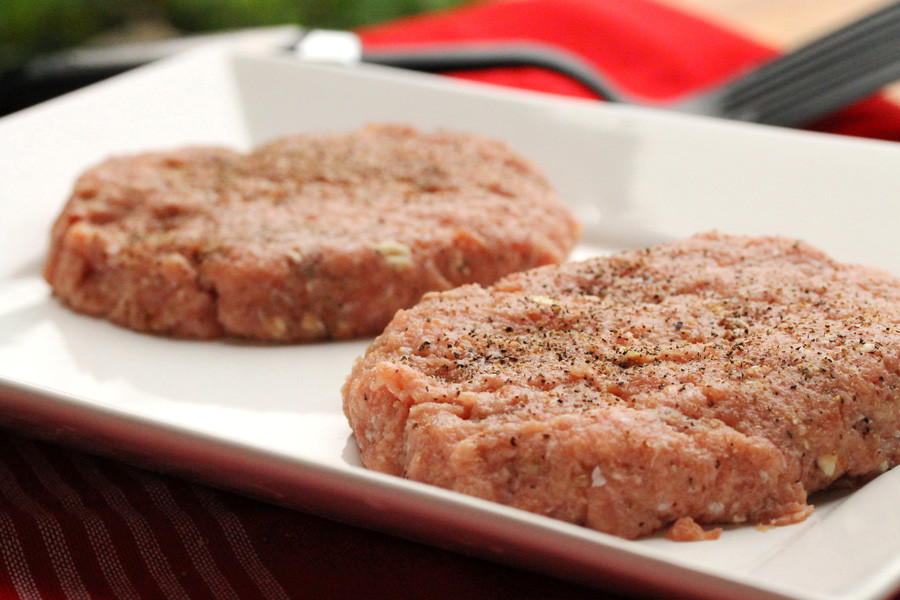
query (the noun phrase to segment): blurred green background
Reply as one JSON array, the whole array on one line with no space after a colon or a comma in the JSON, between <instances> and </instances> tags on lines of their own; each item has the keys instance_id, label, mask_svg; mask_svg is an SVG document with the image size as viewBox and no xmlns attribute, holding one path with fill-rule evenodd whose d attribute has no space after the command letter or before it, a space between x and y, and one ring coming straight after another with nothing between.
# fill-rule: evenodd
<instances>
[{"instance_id":1,"label":"blurred green background","mask_svg":"<svg viewBox=\"0 0 900 600\"><path fill-rule=\"evenodd\" d=\"M465 0L0 0L0 71L11 67L38 53L57 50L83 43L115 39L143 39L174 34L291 23L311 27L348 29L414 14L446 8L460 3Z\"/></svg>"}]
</instances>

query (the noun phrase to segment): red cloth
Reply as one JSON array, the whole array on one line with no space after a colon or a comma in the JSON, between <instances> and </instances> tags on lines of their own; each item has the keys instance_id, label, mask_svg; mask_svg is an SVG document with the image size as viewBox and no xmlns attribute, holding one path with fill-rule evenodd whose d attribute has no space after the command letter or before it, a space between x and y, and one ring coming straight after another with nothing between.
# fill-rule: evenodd
<instances>
[{"instance_id":1,"label":"red cloth","mask_svg":"<svg viewBox=\"0 0 900 600\"><path fill-rule=\"evenodd\" d=\"M614 2L600 2L596 0L512 0L474 4L444 13L430 14L365 29L360 32L366 48L383 48L404 44L462 41L530 40L551 44L575 53L615 80L620 87L640 96L662 99L675 97L713 85L777 55L775 50L708 21L647 0L622 0ZM880 95L875 95L812 125L808 129L848 135L900 141L900 109ZM533 68L505 68L455 74L462 78L533 90L583 97L594 97L589 90L561 75Z\"/></svg>"},{"instance_id":2,"label":"red cloth","mask_svg":"<svg viewBox=\"0 0 900 600\"><path fill-rule=\"evenodd\" d=\"M419 600L430 598L502 599L539 598L603 599L611 597L567 583L282 508L44 442L34 441L0 431L0 599L55 599L71 598L165 600L231 599L236 600L350 599Z\"/></svg>"},{"instance_id":3,"label":"red cloth","mask_svg":"<svg viewBox=\"0 0 900 600\"><path fill-rule=\"evenodd\" d=\"M606 599L613 597L553 579L340 524L47 443L0 431L0 598L193 598L392 598L579 598ZM644 0L522 0L487 3L370 28L361 33L368 46L413 42L523 38L552 42L578 53L617 76L623 87L660 98L703 86L773 55L774 51L714 25ZM900 110L877 96L819 124L820 128L839 133L900 139ZM458 76L531 89L580 96L588 94L582 87L557 75L533 69L504 69Z\"/></svg>"}]
</instances>

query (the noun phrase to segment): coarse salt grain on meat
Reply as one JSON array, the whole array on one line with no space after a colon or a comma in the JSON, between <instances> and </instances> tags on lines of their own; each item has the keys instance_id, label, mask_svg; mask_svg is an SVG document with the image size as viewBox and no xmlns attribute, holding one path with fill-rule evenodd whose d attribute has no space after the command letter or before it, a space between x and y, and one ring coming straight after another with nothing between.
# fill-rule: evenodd
<instances>
[{"instance_id":1,"label":"coarse salt grain on meat","mask_svg":"<svg viewBox=\"0 0 900 600\"><path fill-rule=\"evenodd\" d=\"M474 135L445 131L427 133L400 125L375 125L349 133L296 135L273 141L245 155L225 148L194 148L113 158L86 172L77 182L73 194L53 228L45 275L56 296L76 311L103 317L135 330L193 338L228 336L283 342L376 335L399 308L412 306L426 291L448 289L467 282L488 284L513 271L564 260L579 234L576 221L537 169L503 143Z\"/></svg>"},{"instance_id":2,"label":"coarse salt grain on meat","mask_svg":"<svg viewBox=\"0 0 900 600\"><path fill-rule=\"evenodd\" d=\"M676 540L716 537L696 525L738 523L789 524L809 516L808 494L838 484L862 482L896 465L900 456L900 281L878 270L838 263L804 242L772 237L740 237L709 233L668 245L511 275L488 289L474 284L427 296L415 307L400 313L357 362L344 387L344 407L366 466L629 538L637 538L667 528Z\"/></svg>"}]
</instances>

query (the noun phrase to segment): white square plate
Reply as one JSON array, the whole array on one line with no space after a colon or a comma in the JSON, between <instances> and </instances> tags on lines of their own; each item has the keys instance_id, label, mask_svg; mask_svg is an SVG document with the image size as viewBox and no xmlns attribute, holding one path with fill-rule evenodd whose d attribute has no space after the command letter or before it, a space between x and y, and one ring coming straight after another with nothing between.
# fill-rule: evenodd
<instances>
[{"instance_id":1,"label":"white square plate","mask_svg":"<svg viewBox=\"0 0 900 600\"><path fill-rule=\"evenodd\" d=\"M842 260L866 263L900 273L900 248L895 240L900 217L900 145L767 128L507 90L380 68L309 65L274 52L247 52L218 47L176 57L0 120L2 215L0 235L0 419L10 425L302 509L586 583L633 592L659 591L701 597L875 600L887 597L900 583L900 471L890 472L851 494L819 496L815 514L801 524L764 531L749 527L728 529L718 541L684 545L657 538L631 542L509 508L362 469L342 411L339 387L367 341L299 346L264 346L217 342L185 342L138 334L66 310L53 300L40 275L49 229L79 172L111 154L219 142L242 150L276 136L302 131L347 130L369 122L392 121L472 131L506 140L541 166L586 224L580 255L643 246L714 228L731 233L782 234L804 238Z\"/></svg>"}]
</instances>

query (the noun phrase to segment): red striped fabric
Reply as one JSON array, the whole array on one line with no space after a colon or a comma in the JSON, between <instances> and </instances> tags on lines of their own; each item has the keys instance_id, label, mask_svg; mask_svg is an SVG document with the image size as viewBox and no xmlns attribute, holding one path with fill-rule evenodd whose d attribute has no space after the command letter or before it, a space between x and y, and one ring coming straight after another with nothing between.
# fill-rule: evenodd
<instances>
[{"instance_id":1,"label":"red striped fabric","mask_svg":"<svg viewBox=\"0 0 900 600\"><path fill-rule=\"evenodd\" d=\"M49 443L0 431L0 599L249 599L284 600L298 598L531 598L612 598L578 586L285 509Z\"/></svg>"},{"instance_id":2,"label":"red striped fabric","mask_svg":"<svg viewBox=\"0 0 900 600\"><path fill-rule=\"evenodd\" d=\"M553 579L322 519L62 447L0 430L0 599L197 599L404 598L560 598L604 600L613 596ZM613 72L634 90L662 96L697 87L772 55L772 50L688 15L642 0L599 2L595 0L508 0L467 5L460 9L383 25L362 32L367 45L375 46L401 42L528 38L560 44ZM832 132L900 140L900 110L877 95L815 126ZM459 74L472 79L570 95L586 94L575 83L530 68Z\"/></svg>"}]
</instances>

